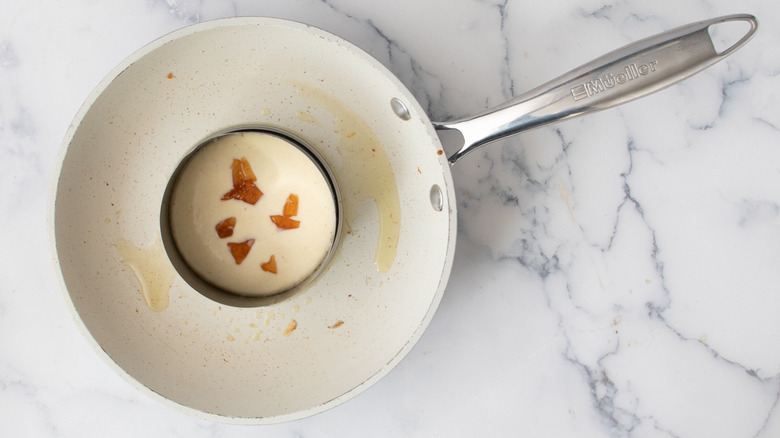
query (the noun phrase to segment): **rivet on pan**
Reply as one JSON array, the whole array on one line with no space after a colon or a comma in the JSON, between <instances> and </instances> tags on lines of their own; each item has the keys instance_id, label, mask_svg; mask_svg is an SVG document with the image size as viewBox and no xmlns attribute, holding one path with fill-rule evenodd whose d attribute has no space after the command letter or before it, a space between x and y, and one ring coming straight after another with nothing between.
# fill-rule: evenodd
<instances>
[{"instance_id":1,"label":"rivet on pan","mask_svg":"<svg viewBox=\"0 0 780 438\"><path fill-rule=\"evenodd\" d=\"M441 189L438 185L432 185L430 192L430 200L431 204L435 211L443 211L443 202L444 202L442 194Z\"/></svg>"},{"instance_id":2,"label":"rivet on pan","mask_svg":"<svg viewBox=\"0 0 780 438\"><path fill-rule=\"evenodd\" d=\"M408 109L405 104L395 97L391 99L391 106L394 112L400 119L405 120L410 120L411 116Z\"/></svg>"}]
</instances>

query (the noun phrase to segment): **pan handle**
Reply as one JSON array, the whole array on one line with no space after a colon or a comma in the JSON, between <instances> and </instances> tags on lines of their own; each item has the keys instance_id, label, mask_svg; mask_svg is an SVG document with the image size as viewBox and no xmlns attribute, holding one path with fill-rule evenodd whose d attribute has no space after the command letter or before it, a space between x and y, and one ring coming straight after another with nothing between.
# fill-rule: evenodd
<instances>
[{"instance_id":1,"label":"pan handle","mask_svg":"<svg viewBox=\"0 0 780 438\"><path fill-rule=\"evenodd\" d=\"M757 31L758 23L753 15L740 14L720 17L683 26L630 44L596 59L518 97L476 116L452 122L434 123L435 129L441 133L458 131L464 141L453 144L443 141L448 160L452 164L469 152L489 142L514 134L544 125L613 107L650 94L687 78L721 60L747 43ZM711 28L723 23L739 21L749 23L749 29L739 40L723 50L717 50L710 33ZM442 135L443 140L450 140L449 136Z\"/></svg>"}]
</instances>

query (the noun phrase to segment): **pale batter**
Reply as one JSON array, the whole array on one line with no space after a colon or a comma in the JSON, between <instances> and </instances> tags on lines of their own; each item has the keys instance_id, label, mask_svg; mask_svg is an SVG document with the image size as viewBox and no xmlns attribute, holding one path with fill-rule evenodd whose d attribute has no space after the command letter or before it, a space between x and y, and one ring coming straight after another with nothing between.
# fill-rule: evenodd
<instances>
[{"instance_id":1,"label":"pale batter","mask_svg":"<svg viewBox=\"0 0 780 438\"><path fill-rule=\"evenodd\" d=\"M173 188L170 205L170 221L172 236L183 258L192 270L208 282L226 291L248 296L267 296L286 291L308 278L322 264L333 244L336 228L336 208L330 185L318 166L303 152L291 143L274 135L261 132L241 132L219 137L202 146L185 164ZM256 189L251 187L252 198L246 201L234 194L252 185L263 194L257 199ZM248 178L242 167L237 174L234 160L251 166ZM289 207L291 196L295 198L297 210ZM268 269L273 255L274 270Z\"/></svg>"}]
</instances>

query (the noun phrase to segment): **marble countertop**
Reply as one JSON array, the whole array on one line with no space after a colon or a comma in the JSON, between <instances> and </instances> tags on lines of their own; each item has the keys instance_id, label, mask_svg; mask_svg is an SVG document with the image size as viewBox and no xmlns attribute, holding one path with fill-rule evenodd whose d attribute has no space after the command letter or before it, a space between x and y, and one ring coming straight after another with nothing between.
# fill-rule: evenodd
<instances>
[{"instance_id":1,"label":"marble countertop","mask_svg":"<svg viewBox=\"0 0 780 438\"><path fill-rule=\"evenodd\" d=\"M123 437L332 436L767 437L780 437L780 70L780 4L763 0L525 2L521 0L445 0L370 2L353 0L293 1L142 0L115 2L5 1L0 19L0 430L2 436ZM79 107L102 78L131 53L160 36L196 22L230 16L257 15L286 18L315 25L353 42L383 63L412 91L433 120L448 120L481 112L621 45L689 22L740 12L756 14L761 24L756 38L731 57L681 84L624 106L511 137L470 154L453 167L459 219L458 245L449 286L431 325L407 358L379 383L345 404L308 419L271 426L240 426L207 422L174 410L136 390L95 353L76 327L51 264L47 216L50 189L61 141Z\"/></svg>"}]
</instances>

